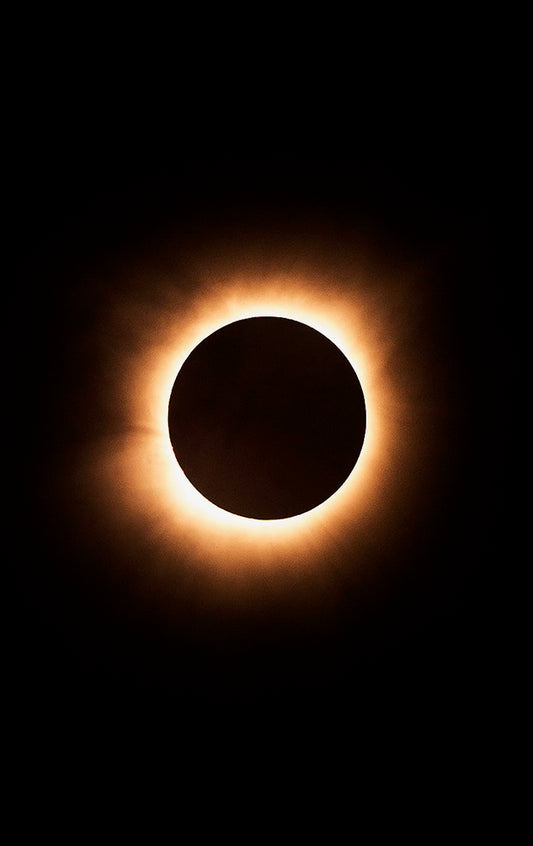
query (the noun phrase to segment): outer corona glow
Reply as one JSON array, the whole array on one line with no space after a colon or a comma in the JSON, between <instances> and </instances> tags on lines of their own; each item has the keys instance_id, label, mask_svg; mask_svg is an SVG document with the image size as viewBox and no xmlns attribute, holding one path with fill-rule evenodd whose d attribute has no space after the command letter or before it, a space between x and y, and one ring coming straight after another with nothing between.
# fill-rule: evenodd
<instances>
[{"instance_id":1,"label":"outer corona glow","mask_svg":"<svg viewBox=\"0 0 533 846\"><path fill-rule=\"evenodd\" d=\"M171 275L154 285L147 298L146 268L136 268L137 286L117 294L100 332L109 364L109 402L121 408L124 429L86 451L79 472L79 485L84 485L96 525L109 533L122 525L131 536L133 530L147 548L143 557L151 562L153 577L168 588L176 571L219 573L217 579L233 584L236 577L278 573L277 578L319 578L320 582L342 547L360 548L362 561L366 550L378 541L382 530L401 524L401 500L407 486L417 478L415 446L422 436L413 405L403 398L390 374L390 364L402 333L394 324L410 305L405 277L385 279L378 288L370 268L352 262L337 273L340 281L332 282L336 269L306 268L269 274L258 265L237 270L218 258L213 268L199 270L189 293ZM185 359L203 339L228 323L255 316L285 317L305 323L330 339L348 358L362 385L366 407L366 430L362 451L349 477L330 498L304 514L277 520L252 519L227 512L205 499L185 477L174 455L168 429L168 403L174 381Z\"/></svg>"}]
</instances>

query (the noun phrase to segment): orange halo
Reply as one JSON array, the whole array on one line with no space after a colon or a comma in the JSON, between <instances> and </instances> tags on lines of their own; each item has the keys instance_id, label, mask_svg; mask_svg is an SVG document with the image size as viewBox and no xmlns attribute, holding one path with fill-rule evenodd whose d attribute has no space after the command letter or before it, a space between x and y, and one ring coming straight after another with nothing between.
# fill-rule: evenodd
<instances>
[{"instance_id":1,"label":"orange halo","mask_svg":"<svg viewBox=\"0 0 533 846\"><path fill-rule=\"evenodd\" d=\"M143 433L130 438L130 448L125 447L127 437L119 450L108 456L109 465L114 467L115 487L119 476L120 504L128 510L151 515L151 528L158 524L159 537L167 543L179 543L180 548L199 561L231 568L237 561L250 566L262 562L271 566L287 554L293 559L305 557L311 549L323 549L332 537L340 534L348 512L350 524L360 523L379 498L380 481L386 474L385 464L395 432L390 411L394 401L390 387L379 379L380 357L369 341L375 326L368 325L369 313L363 302L297 277L249 278L244 282L232 278L214 289L207 285L192 298L186 311L180 311L175 320L159 326L155 344L129 362L129 372L125 380L127 395L135 397L130 410L132 428ZM247 518L224 511L206 499L190 484L177 463L169 438L167 418L169 397L177 374L186 358L199 342L222 326L237 320L258 315L287 317L306 323L332 340L348 358L357 374L364 392L367 412L367 429L362 451L351 474L338 491L311 511L290 518L266 521ZM115 466L120 452L120 467Z\"/></svg>"},{"instance_id":2,"label":"orange halo","mask_svg":"<svg viewBox=\"0 0 533 846\"><path fill-rule=\"evenodd\" d=\"M148 298L142 267L135 270L138 287L116 296L101 335L108 345L109 381L113 404L122 406L127 422L123 433L101 442L84 455L85 468L78 475L85 485L96 515L97 527L108 527L108 533L119 534L121 526L132 536L132 528L149 544L152 568L170 579L176 568L215 571L224 580L239 574L270 573L309 574L334 558L340 547L363 548L384 531L387 519L401 514L400 492L417 436L411 409L387 375L393 345L401 332L394 322L398 315L398 302L406 300L406 279L391 279L376 290L372 274L351 264L349 283L334 283L318 268L272 274L248 267L241 275L218 264L215 284L208 273L198 278L189 296L170 278L164 279ZM350 361L364 390L367 418L365 440L358 461L344 484L327 500L306 513L279 520L256 520L226 512L203 497L188 481L175 458L168 431L168 402L176 376L189 353L207 336L228 323L253 316L280 316L306 323L332 340ZM113 339L128 337L122 346Z\"/></svg>"}]
</instances>

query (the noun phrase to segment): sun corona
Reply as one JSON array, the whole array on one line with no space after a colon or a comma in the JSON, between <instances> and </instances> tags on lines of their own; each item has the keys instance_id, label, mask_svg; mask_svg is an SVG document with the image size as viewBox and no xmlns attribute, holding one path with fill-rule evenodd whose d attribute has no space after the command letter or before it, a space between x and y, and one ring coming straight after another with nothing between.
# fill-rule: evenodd
<instances>
[{"instance_id":1,"label":"sun corona","mask_svg":"<svg viewBox=\"0 0 533 846\"><path fill-rule=\"evenodd\" d=\"M168 512L169 522L182 530L192 542L194 534L197 548L205 545L206 556L212 558L216 550L231 546L234 553L241 548L249 554L256 545L259 558L267 547L271 550L289 545L295 551L304 537L308 542L310 533L316 533L315 542L320 545L321 527L327 523L331 533L348 508L354 515L372 500L371 490L379 478L378 466L385 436L381 397L369 352L364 348L369 329L364 327L364 308L360 315L352 303L315 290L303 281L286 278L273 281L233 282L215 292L207 291L193 302L189 315L177 315L175 323L166 327L166 343L151 355L149 365L139 369L139 378L145 373L147 378L137 383L141 389L137 412L139 419L148 420L155 430L150 447L156 468L157 485ZM191 352L204 338L229 323L258 315L289 318L305 323L330 339L346 356L360 379L367 405L367 431L361 454L354 469L340 489L329 499L306 513L288 518L268 521L252 519L227 512L210 502L190 484L176 461L168 433L168 401L176 375Z\"/></svg>"},{"instance_id":2,"label":"sun corona","mask_svg":"<svg viewBox=\"0 0 533 846\"><path fill-rule=\"evenodd\" d=\"M307 575L327 566L342 546L357 544L362 549L377 541L380 524L402 512L399 503L401 479L405 479L416 431L409 421L412 409L401 397L388 373L395 338L393 280L377 289L368 267L351 264L336 282L319 267L273 273L247 267L241 272L220 262L212 271L199 272L189 293L171 275L150 290L142 269L137 269L138 287L117 297L101 333L106 339L125 338L124 343L109 349L110 398L121 407L125 423L122 431L93 449L82 472L93 503L99 495L97 522L105 526L109 509L113 510L113 524L133 528L150 548L154 568L164 580L172 579L175 567L218 574L224 580L256 573ZM176 376L192 351L205 338L229 323L258 316L287 318L307 324L335 344L351 364L360 382L366 405L366 428L362 450L352 471L335 494L307 512L282 519L255 519L228 512L209 501L189 482L176 460L168 430L168 403Z\"/></svg>"}]
</instances>

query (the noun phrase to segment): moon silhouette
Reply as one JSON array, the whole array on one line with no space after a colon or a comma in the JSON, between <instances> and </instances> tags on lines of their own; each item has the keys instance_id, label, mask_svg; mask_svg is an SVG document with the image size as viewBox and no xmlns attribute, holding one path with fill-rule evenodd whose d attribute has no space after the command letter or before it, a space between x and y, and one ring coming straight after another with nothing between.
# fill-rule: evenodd
<instances>
[{"instance_id":1,"label":"moon silhouette","mask_svg":"<svg viewBox=\"0 0 533 846\"><path fill-rule=\"evenodd\" d=\"M343 485L355 466L364 442L366 423L365 399L358 376L343 352L321 332L301 322L287 318L258 316L235 321L214 332L196 346L178 372L169 400L168 415L169 434L176 459L188 480L209 501L226 511L252 519L271 520L288 518L311 510L333 495Z\"/></svg>"}]
</instances>

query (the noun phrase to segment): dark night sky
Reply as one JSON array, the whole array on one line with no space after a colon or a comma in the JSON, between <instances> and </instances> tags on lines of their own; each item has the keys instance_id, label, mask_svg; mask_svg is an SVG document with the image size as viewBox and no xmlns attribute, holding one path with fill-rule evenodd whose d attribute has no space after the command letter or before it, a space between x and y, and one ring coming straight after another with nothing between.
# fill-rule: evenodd
<instances>
[{"instance_id":1,"label":"dark night sky","mask_svg":"<svg viewBox=\"0 0 533 846\"><path fill-rule=\"evenodd\" d=\"M377 722L392 709L428 726L452 722L464 729L478 714L498 674L496 611L492 602L495 574L502 562L504 456L501 452L504 406L497 386L505 383L503 350L505 326L498 325L492 220L498 178L492 153L480 151L477 136L431 139L416 134L371 153L364 145L307 155L302 148L270 155L211 154L202 156L140 144L133 150L116 143L48 140L35 152L28 140L18 153L12 211L17 278L12 356L23 370L7 412L24 431L21 479L22 522L13 554L17 580L14 623L10 640L16 683L24 709L39 700L43 712L75 720L88 713L118 713L125 702L146 709L157 703L181 716L222 711L252 715L310 713L323 715L372 713ZM126 597L120 585L101 576L112 546L91 536L91 523L74 535L54 506L54 467L64 475L70 459L101 428L114 426L99 403L99 387L107 378L90 338L103 297L98 282L98 267L145 245L148 252L163 232L179 233L179 245L190 254L214 237L242 226L290 238L307 226L356 230L371 242L409 258L413 265L430 255L440 270L431 283L438 288L439 307L420 328L428 364L443 381L450 413L437 437L453 444L451 465L436 468L423 498L409 502L407 513L416 514L414 534L382 538L380 558L367 564L390 574L362 595L348 582L337 617L324 623L316 615L297 617L262 608L241 615L224 609L187 619L172 631L143 605ZM131 556L132 540L124 537L124 547ZM91 314L91 285L95 286L94 310Z\"/></svg>"}]
</instances>

